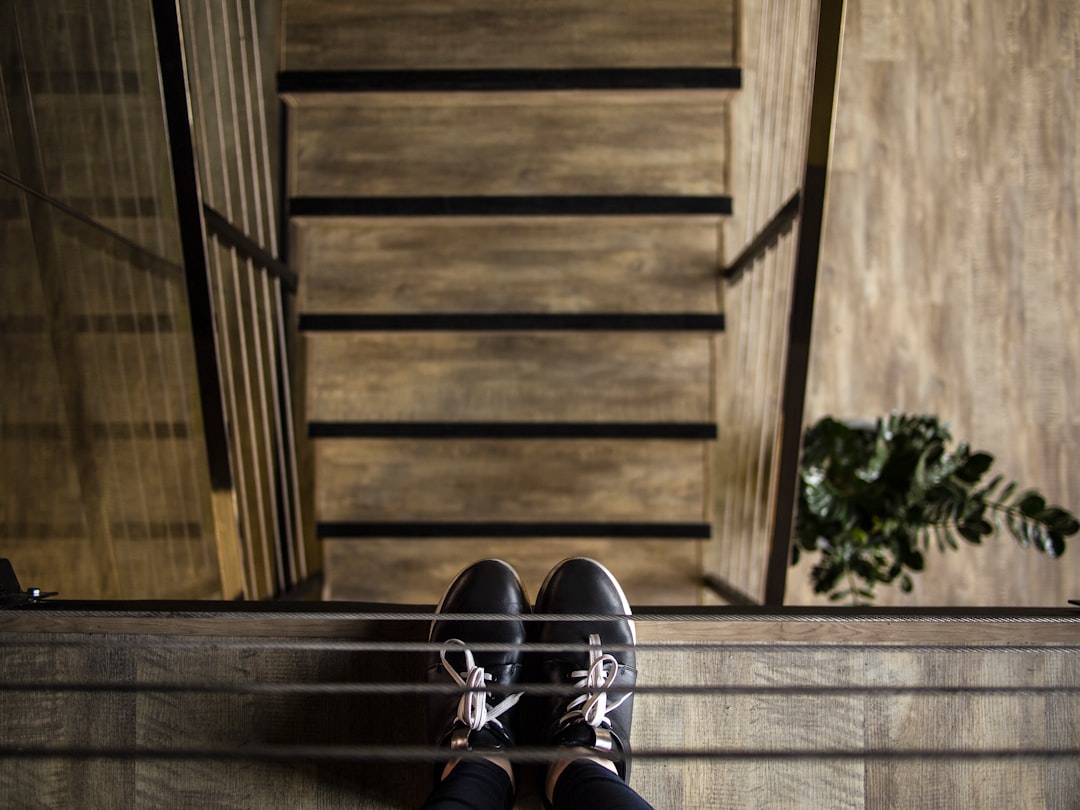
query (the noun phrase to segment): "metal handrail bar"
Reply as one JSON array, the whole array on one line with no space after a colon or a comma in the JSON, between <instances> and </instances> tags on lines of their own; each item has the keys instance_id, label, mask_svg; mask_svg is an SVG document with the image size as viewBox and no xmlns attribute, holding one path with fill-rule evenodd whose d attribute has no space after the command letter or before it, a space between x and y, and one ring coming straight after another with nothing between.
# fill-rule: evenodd
<instances>
[{"instance_id":1,"label":"metal handrail bar","mask_svg":"<svg viewBox=\"0 0 1080 810\"><path fill-rule=\"evenodd\" d=\"M203 204L203 211L207 230L223 244L234 250L243 258L251 261L254 265L280 280L288 291L295 293L298 287L298 275L279 259L275 258L255 241L208 204Z\"/></svg>"},{"instance_id":2,"label":"metal handrail bar","mask_svg":"<svg viewBox=\"0 0 1080 810\"><path fill-rule=\"evenodd\" d=\"M191 125L192 115L191 101L186 82L187 73L177 0L153 0L152 7L160 68L160 78L174 180L181 246L184 262L206 448L212 489L219 491L231 491L233 482L229 445L229 430L226 424L219 351L216 335L200 184L195 159L195 149Z\"/></svg>"},{"instance_id":3,"label":"metal handrail bar","mask_svg":"<svg viewBox=\"0 0 1080 810\"><path fill-rule=\"evenodd\" d=\"M800 210L801 200L800 190L796 190L770 220L758 233L753 240L722 272L723 278L729 283L733 283L739 279L744 271L762 254L776 243L779 237L790 229Z\"/></svg>"}]
</instances>

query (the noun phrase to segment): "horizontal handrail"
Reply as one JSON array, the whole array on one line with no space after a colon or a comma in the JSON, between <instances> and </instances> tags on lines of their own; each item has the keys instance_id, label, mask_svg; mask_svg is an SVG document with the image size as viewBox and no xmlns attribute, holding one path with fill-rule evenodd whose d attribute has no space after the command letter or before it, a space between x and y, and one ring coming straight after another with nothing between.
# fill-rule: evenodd
<instances>
[{"instance_id":1,"label":"horizontal handrail","mask_svg":"<svg viewBox=\"0 0 1080 810\"><path fill-rule=\"evenodd\" d=\"M281 261L273 256L241 230L230 222L221 213L204 203L203 211L207 231L227 246L235 250L240 256L251 261L255 266L265 270L280 280L289 292L296 293L298 286L298 275Z\"/></svg>"},{"instance_id":2,"label":"horizontal handrail","mask_svg":"<svg viewBox=\"0 0 1080 810\"><path fill-rule=\"evenodd\" d=\"M138 269L157 274L167 279L176 280L183 271L181 266L163 257L49 194L29 186L17 178L0 169L0 179L23 192L34 197L73 219L93 229L106 237L112 242L121 245L138 258L138 262L133 262L133 266Z\"/></svg>"},{"instance_id":3,"label":"horizontal handrail","mask_svg":"<svg viewBox=\"0 0 1080 810\"><path fill-rule=\"evenodd\" d=\"M759 232L752 242L724 269L722 275L729 283L734 282L766 249L775 244L779 236L791 228L799 213L801 202L801 193L797 190Z\"/></svg>"}]
</instances>

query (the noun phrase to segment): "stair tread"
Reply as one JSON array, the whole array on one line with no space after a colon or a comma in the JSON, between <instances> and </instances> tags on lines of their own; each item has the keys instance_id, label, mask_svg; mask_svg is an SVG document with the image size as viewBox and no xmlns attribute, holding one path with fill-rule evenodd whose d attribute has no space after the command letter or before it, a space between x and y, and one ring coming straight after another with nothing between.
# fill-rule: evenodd
<instances>
[{"instance_id":1,"label":"stair tread","mask_svg":"<svg viewBox=\"0 0 1080 810\"><path fill-rule=\"evenodd\" d=\"M709 422L713 417L711 389L712 339L710 334L674 332L644 333L575 332L563 333L414 332L388 333L319 333L307 336L308 418L313 421L630 422Z\"/></svg>"},{"instance_id":2,"label":"stair tread","mask_svg":"<svg viewBox=\"0 0 1080 810\"><path fill-rule=\"evenodd\" d=\"M358 69L617 66L730 65L735 63L736 35L736 4L718 5L712 0L682 0L677 4L658 4L650 0L625 0L614 15L609 5L591 0L558 0L541 4L508 4L499 0L453 0L437 4L421 0L395 0L391 3L357 3L353 0L287 0L284 10L285 32L282 64L289 69Z\"/></svg>"},{"instance_id":3,"label":"stair tread","mask_svg":"<svg viewBox=\"0 0 1080 810\"><path fill-rule=\"evenodd\" d=\"M410 218L385 220L356 218L294 219L292 229L293 265L302 268L298 307L302 313L350 312L354 313L645 312L717 312L717 221L715 217L641 218L484 218Z\"/></svg>"},{"instance_id":4,"label":"stair tread","mask_svg":"<svg viewBox=\"0 0 1080 810\"><path fill-rule=\"evenodd\" d=\"M726 191L726 96L708 92L650 93L615 91L592 93L437 93L335 94L322 104L314 101L290 112L289 192L291 196L353 197L471 195L721 195Z\"/></svg>"},{"instance_id":5,"label":"stair tread","mask_svg":"<svg viewBox=\"0 0 1080 810\"><path fill-rule=\"evenodd\" d=\"M705 470L706 442L653 440L628 442L615 440L439 440L330 439L315 441L316 521L551 521L700 522L706 520Z\"/></svg>"},{"instance_id":6,"label":"stair tread","mask_svg":"<svg viewBox=\"0 0 1080 810\"><path fill-rule=\"evenodd\" d=\"M516 568L530 596L535 596L548 570L565 557L586 556L603 561L619 580L632 605L657 604L697 605L702 597L696 541L600 539L546 539L541 543L518 540L468 539L438 540L411 540L395 539L336 539L323 542L326 571L323 599L424 604L437 604L446 586L459 571L478 559L500 558ZM372 559L380 560L380 570L386 573L377 577L363 576ZM626 553L626 542L634 543L634 553Z\"/></svg>"}]
</instances>

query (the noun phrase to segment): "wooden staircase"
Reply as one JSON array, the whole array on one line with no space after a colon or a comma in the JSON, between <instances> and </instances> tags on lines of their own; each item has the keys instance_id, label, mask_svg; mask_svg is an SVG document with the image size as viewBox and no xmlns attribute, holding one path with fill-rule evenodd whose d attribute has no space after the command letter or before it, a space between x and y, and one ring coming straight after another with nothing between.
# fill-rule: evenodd
<instances>
[{"instance_id":1,"label":"wooden staircase","mask_svg":"<svg viewBox=\"0 0 1080 810\"><path fill-rule=\"evenodd\" d=\"M663 8L637 1L616 12L594 0L566 0L537 9L479 0L445 4L397 3L392 11L336 0L291 0L285 4L281 94L288 106L289 262L300 274L299 323L303 336L303 403L313 467L316 532L324 547L325 598L432 603L459 568L480 557L498 556L516 565L533 588L551 565L571 553L597 556L614 569L635 603L699 603L701 545L710 535L710 470L716 407L715 339L724 324L717 284L719 218L728 212L726 103L739 78L734 64L734 5L685 0Z\"/></svg>"}]
</instances>

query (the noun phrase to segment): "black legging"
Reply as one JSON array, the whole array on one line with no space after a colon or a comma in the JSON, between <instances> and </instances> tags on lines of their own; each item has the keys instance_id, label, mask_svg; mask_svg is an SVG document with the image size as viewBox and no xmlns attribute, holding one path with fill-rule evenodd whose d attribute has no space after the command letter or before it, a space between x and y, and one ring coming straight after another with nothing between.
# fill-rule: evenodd
<instances>
[{"instance_id":1,"label":"black legging","mask_svg":"<svg viewBox=\"0 0 1080 810\"><path fill-rule=\"evenodd\" d=\"M444 780L436 786L423 806L422 810L509 810L513 806L514 792L509 778L503 769L493 763L483 760L466 760L459 763ZM652 810L651 806L615 774L598 763L585 760L571 762L562 773L554 788L553 803L554 810Z\"/></svg>"}]
</instances>

